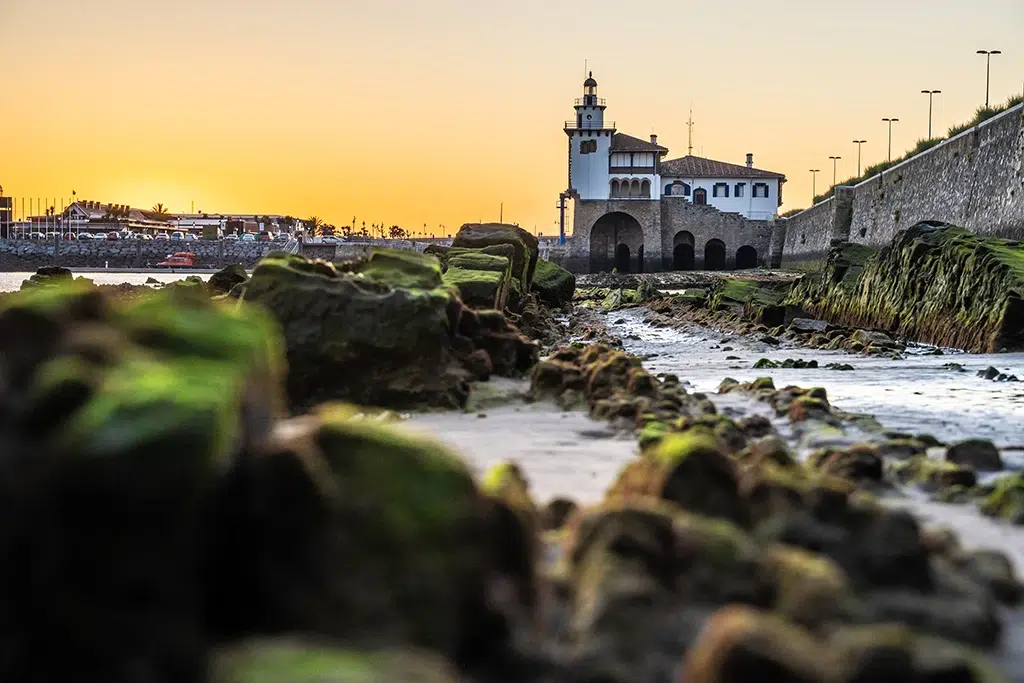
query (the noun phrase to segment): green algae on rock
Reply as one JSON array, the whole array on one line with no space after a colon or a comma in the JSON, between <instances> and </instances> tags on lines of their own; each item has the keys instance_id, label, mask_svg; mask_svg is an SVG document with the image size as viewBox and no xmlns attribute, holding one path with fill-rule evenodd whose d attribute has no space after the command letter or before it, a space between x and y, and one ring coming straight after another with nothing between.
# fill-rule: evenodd
<instances>
[{"instance_id":1,"label":"green algae on rock","mask_svg":"<svg viewBox=\"0 0 1024 683\"><path fill-rule=\"evenodd\" d=\"M0 568L5 617L0 620L0 635L5 643L5 675L20 680L125 680L125 669L146 670L153 681L198 680L204 657L200 543L209 499L230 459L267 435L283 412L281 342L272 321L260 312L156 293L133 305L115 304L96 289L72 283L67 288L44 288L5 299L0 310L0 369L3 405L12 407L0 428L0 440L10 445L0 466L1 551L19 556L22 569ZM56 658L37 657L40 642L65 654Z\"/></svg>"},{"instance_id":2,"label":"green algae on rock","mask_svg":"<svg viewBox=\"0 0 1024 683\"><path fill-rule=\"evenodd\" d=\"M572 301L575 292L576 282L575 276L567 270L547 260L542 258L538 259L533 281L532 288L542 302L554 308L559 308Z\"/></svg>"},{"instance_id":3,"label":"green algae on rock","mask_svg":"<svg viewBox=\"0 0 1024 683\"><path fill-rule=\"evenodd\" d=\"M366 259L362 259L337 265L339 270L361 274L374 282L396 288L431 290L441 286L441 265L436 257L405 250L374 248Z\"/></svg>"},{"instance_id":4,"label":"green algae on rock","mask_svg":"<svg viewBox=\"0 0 1024 683\"><path fill-rule=\"evenodd\" d=\"M482 309L504 310L509 298L511 266L509 259L477 252L452 255L448 260L447 268L443 276L444 284L457 288L463 301L470 307Z\"/></svg>"},{"instance_id":5,"label":"green algae on rock","mask_svg":"<svg viewBox=\"0 0 1024 683\"><path fill-rule=\"evenodd\" d=\"M460 679L449 662L436 654L408 649L362 651L349 648L306 642L300 639L278 639L252 640L220 649L213 655L209 683L457 683Z\"/></svg>"},{"instance_id":6,"label":"green algae on rock","mask_svg":"<svg viewBox=\"0 0 1024 683\"><path fill-rule=\"evenodd\" d=\"M899 234L892 244L876 254L864 247L848 244L834 247L821 274L804 276L793 289L784 303L798 306L829 322L852 326L882 329L908 339L981 353L1024 348L1024 245L1011 241L977 236L967 230L936 222L922 222Z\"/></svg>"},{"instance_id":7,"label":"green algae on rock","mask_svg":"<svg viewBox=\"0 0 1024 683\"><path fill-rule=\"evenodd\" d=\"M526 293L530 291L539 257L539 245L537 237L518 226L503 224L464 224L451 242L453 247L480 248L497 245L510 245L515 249L512 261L512 277L520 281L522 293Z\"/></svg>"},{"instance_id":8,"label":"green algae on rock","mask_svg":"<svg viewBox=\"0 0 1024 683\"><path fill-rule=\"evenodd\" d=\"M247 271L241 264L233 264L223 268L211 276L207 284L207 288L212 295L229 294L236 286L243 285L249 278Z\"/></svg>"}]
</instances>

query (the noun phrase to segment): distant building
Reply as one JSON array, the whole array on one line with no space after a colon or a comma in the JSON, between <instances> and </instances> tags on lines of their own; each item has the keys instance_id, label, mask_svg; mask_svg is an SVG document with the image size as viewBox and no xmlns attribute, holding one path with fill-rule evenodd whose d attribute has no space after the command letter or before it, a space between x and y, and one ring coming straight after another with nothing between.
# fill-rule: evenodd
<instances>
[{"instance_id":1,"label":"distant building","mask_svg":"<svg viewBox=\"0 0 1024 683\"><path fill-rule=\"evenodd\" d=\"M107 204L95 201L80 200L72 203L58 216L37 216L29 218L33 225L47 226L52 231L89 232L104 232L125 230L154 233L172 229L173 215L133 208L127 205Z\"/></svg>"},{"instance_id":2,"label":"distant building","mask_svg":"<svg viewBox=\"0 0 1024 683\"><path fill-rule=\"evenodd\" d=\"M746 156L745 164L733 164L689 155L666 161L669 150L659 144L656 134L645 140L618 132L615 123L605 119L606 101L597 96L598 83L591 74L584 83L584 96L575 102L576 119L565 122L564 130L569 140L569 194L574 200L574 230L569 246L570 264L576 272L666 270L753 268L766 260L771 234L770 223L782 202L781 191L786 176L754 167L752 153Z\"/></svg>"}]
</instances>

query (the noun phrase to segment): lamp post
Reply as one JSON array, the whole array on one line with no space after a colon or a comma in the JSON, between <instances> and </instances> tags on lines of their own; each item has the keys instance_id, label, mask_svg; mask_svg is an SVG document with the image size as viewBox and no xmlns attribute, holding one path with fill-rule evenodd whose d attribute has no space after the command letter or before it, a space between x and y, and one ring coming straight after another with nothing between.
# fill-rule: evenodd
<instances>
[{"instance_id":1,"label":"lamp post","mask_svg":"<svg viewBox=\"0 0 1024 683\"><path fill-rule=\"evenodd\" d=\"M986 96L985 105L986 109L989 108L990 100L990 78L991 56L1002 54L1000 50L993 50L989 51L985 50L978 50L977 54L986 56Z\"/></svg>"},{"instance_id":2,"label":"lamp post","mask_svg":"<svg viewBox=\"0 0 1024 683\"><path fill-rule=\"evenodd\" d=\"M934 94L941 94L942 90L921 90L922 94L927 94L929 97L929 105L928 128L928 140L932 139L933 108L933 100Z\"/></svg>"},{"instance_id":3,"label":"lamp post","mask_svg":"<svg viewBox=\"0 0 1024 683\"><path fill-rule=\"evenodd\" d=\"M862 145L868 141L866 140L855 140L852 142L858 146L857 177L859 178L861 174L861 155Z\"/></svg>"},{"instance_id":4,"label":"lamp post","mask_svg":"<svg viewBox=\"0 0 1024 683\"><path fill-rule=\"evenodd\" d=\"M894 122L899 122L899 118L883 118L882 121L888 123L888 159L891 163L892 159L892 126Z\"/></svg>"},{"instance_id":5,"label":"lamp post","mask_svg":"<svg viewBox=\"0 0 1024 683\"><path fill-rule=\"evenodd\" d=\"M816 175L821 169L809 169L812 174L812 205L817 196L816 191Z\"/></svg>"},{"instance_id":6,"label":"lamp post","mask_svg":"<svg viewBox=\"0 0 1024 683\"><path fill-rule=\"evenodd\" d=\"M837 182L837 162L843 158L839 156L830 156L829 159L833 161L834 170L833 177L833 193Z\"/></svg>"}]
</instances>

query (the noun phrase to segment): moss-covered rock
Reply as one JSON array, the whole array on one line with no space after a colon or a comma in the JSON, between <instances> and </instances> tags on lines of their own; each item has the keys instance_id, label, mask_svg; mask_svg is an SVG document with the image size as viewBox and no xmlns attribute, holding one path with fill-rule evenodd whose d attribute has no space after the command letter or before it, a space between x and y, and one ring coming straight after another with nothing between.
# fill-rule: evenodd
<instances>
[{"instance_id":1,"label":"moss-covered rock","mask_svg":"<svg viewBox=\"0 0 1024 683\"><path fill-rule=\"evenodd\" d=\"M502 224L464 224L451 242L453 247L480 248L495 245L510 245L516 250L512 263L512 276L520 281L523 292L530 292L539 257L539 249L537 237L517 226Z\"/></svg>"},{"instance_id":2,"label":"moss-covered rock","mask_svg":"<svg viewBox=\"0 0 1024 683\"><path fill-rule=\"evenodd\" d=\"M217 524L210 530L212 553L208 605L216 631L225 639L252 632L302 631L374 646L411 643L455 656L463 656L472 642L486 650L491 638L501 639L506 628L487 601L488 577L505 577L515 586L532 592L531 576L507 562L532 557L530 546L506 547L509 542L524 543L523 537L509 538L493 506L477 489L466 465L439 445L363 421L352 421L353 409L328 405L315 414L283 424L257 455L236 462L219 494ZM521 595L523 608L529 610L534 597Z\"/></svg>"},{"instance_id":3,"label":"moss-covered rock","mask_svg":"<svg viewBox=\"0 0 1024 683\"><path fill-rule=\"evenodd\" d=\"M1024 525L1024 475L1018 473L998 478L992 491L987 495L981 505L981 511L986 515L1003 519L1017 525Z\"/></svg>"},{"instance_id":4,"label":"moss-covered rock","mask_svg":"<svg viewBox=\"0 0 1024 683\"><path fill-rule=\"evenodd\" d=\"M430 290L441 286L441 268L439 260L433 256L405 250L374 248L367 258L348 264L342 264L340 269L362 274L366 278L374 282L396 288Z\"/></svg>"},{"instance_id":5,"label":"moss-covered rock","mask_svg":"<svg viewBox=\"0 0 1024 683\"><path fill-rule=\"evenodd\" d=\"M437 655L415 650L364 651L311 643L298 639L267 639L249 641L221 649L213 655L209 683L349 683L457 683L459 677L450 663Z\"/></svg>"},{"instance_id":6,"label":"moss-covered rock","mask_svg":"<svg viewBox=\"0 0 1024 683\"><path fill-rule=\"evenodd\" d=\"M67 268L59 266L43 266L36 271L32 276L22 282L20 289L25 290L42 287L66 285L73 280L73 274L71 270Z\"/></svg>"},{"instance_id":7,"label":"moss-covered rock","mask_svg":"<svg viewBox=\"0 0 1024 683\"><path fill-rule=\"evenodd\" d=\"M829 658L822 656L820 643L806 631L777 616L748 608L736 606L721 610L712 616L694 647L687 655L680 679L690 683L747 683L751 681L783 681L795 683L831 683L839 678Z\"/></svg>"},{"instance_id":8,"label":"moss-covered rock","mask_svg":"<svg viewBox=\"0 0 1024 683\"><path fill-rule=\"evenodd\" d=\"M541 258L537 262L532 287L542 302L554 308L559 308L573 299L576 285L575 276L570 272L551 262Z\"/></svg>"},{"instance_id":9,"label":"moss-covered rock","mask_svg":"<svg viewBox=\"0 0 1024 683\"><path fill-rule=\"evenodd\" d=\"M773 328L785 323L785 309L780 305L787 294L788 284L772 283L768 284L750 280L727 279L719 281L712 289L708 303L709 308L714 311L726 310L742 316L747 319Z\"/></svg>"},{"instance_id":10,"label":"moss-covered rock","mask_svg":"<svg viewBox=\"0 0 1024 683\"><path fill-rule=\"evenodd\" d=\"M129 681L128 671L143 671L153 681L197 680L205 657L201 537L207 526L208 503L224 469L252 443L265 439L282 413L282 344L275 326L258 310L215 305L207 299L184 300L159 292L132 305L112 304L100 291L72 283L66 287L47 287L6 298L0 306L0 397L6 410L0 433L5 453L0 466L0 553L19 560L0 568L0 591L4 605L0 636L5 644L4 675L16 679ZM39 657L41 644L63 653L61 657Z\"/></svg>"},{"instance_id":11,"label":"moss-covered rock","mask_svg":"<svg viewBox=\"0 0 1024 683\"><path fill-rule=\"evenodd\" d=\"M728 520L741 526L750 524L749 509L740 494L737 474L733 462L723 451L721 444L712 433L701 429L694 429L678 434L671 434L645 456L626 466L608 492L608 498L627 500L637 498L650 497L670 502L689 512Z\"/></svg>"},{"instance_id":12,"label":"moss-covered rock","mask_svg":"<svg viewBox=\"0 0 1024 683\"><path fill-rule=\"evenodd\" d=\"M460 407L468 396L467 374L461 366L451 340L458 327L461 303L444 289L397 289L366 278L337 272L331 264L307 260L301 256L277 254L269 256L258 264L246 289L244 301L259 304L270 311L284 330L288 359L288 393L292 406L298 410L324 400L343 399L366 405L397 408L424 405Z\"/></svg>"},{"instance_id":13,"label":"moss-covered rock","mask_svg":"<svg viewBox=\"0 0 1024 683\"><path fill-rule=\"evenodd\" d=\"M481 252L467 252L449 256L447 268L443 276L444 284L457 288L463 301L472 308L485 309L504 310L508 301L510 286L511 265L507 258L485 254Z\"/></svg>"},{"instance_id":14,"label":"moss-covered rock","mask_svg":"<svg viewBox=\"0 0 1024 683\"><path fill-rule=\"evenodd\" d=\"M211 276L207 284L209 292L213 295L227 294L231 292L236 286L241 285L248 281L249 277L245 268L240 264L233 264L223 268Z\"/></svg>"},{"instance_id":15,"label":"moss-covered rock","mask_svg":"<svg viewBox=\"0 0 1024 683\"><path fill-rule=\"evenodd\" d=\"M946 453L946 460L951 463L970 467L978 471L987 472L1001 471L1004 466L999 450L991 441L980 439L971 439L956 443L949 447Z\"/></svg>"},{"instance_id":16,"label":"moss-covered rock","mask_svg":"<svg viewBox=\"0 0 1024 683\"><path fill-rule=\"evenodd\" d=\"M854 327L882 329L903 338L983 353L1024 347L1024 245L1006 240L979 237L962 228L934 222L922 222L901 233L891 245L877 254L855 244L833 248L823 272L803 277L785 300L831 322Z\"/></svg>"}]
</instances>

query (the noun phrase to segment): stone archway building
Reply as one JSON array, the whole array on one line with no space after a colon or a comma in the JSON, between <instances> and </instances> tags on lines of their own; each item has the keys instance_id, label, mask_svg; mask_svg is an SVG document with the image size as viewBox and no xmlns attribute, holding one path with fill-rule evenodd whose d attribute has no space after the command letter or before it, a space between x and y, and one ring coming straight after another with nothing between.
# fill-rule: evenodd
<instances>
[{"instance_id":1,"label":"stone archway building","mask_svg":"<svg viewBox=\"0 0 1024 683\"><path fill-rule=\"evenodd\" d=\"M655 134L648 141L618 132L614 122L606 120L606 101L597 95L598 84L591 74L584 83L584 96L575 102L575 117L563 126L569 140L568 194L574 201L573 235L568 242L565 266L578 273L616 269L616 255L621 270L650 272L682 268L705 269L708 242L717 240L725 250L715 248L712 266L729 270L741 265L749 268L752 258L758 266L768 263L776 213L782 202L783 175L754 167L753 155L748 153L745 164L733 164L689 155L666 161L669 150L659 144ZM629 240L615 237L627 222L631 227ZM687 233L685 249L676 236Z\"/></svg>"}]
</instances>

